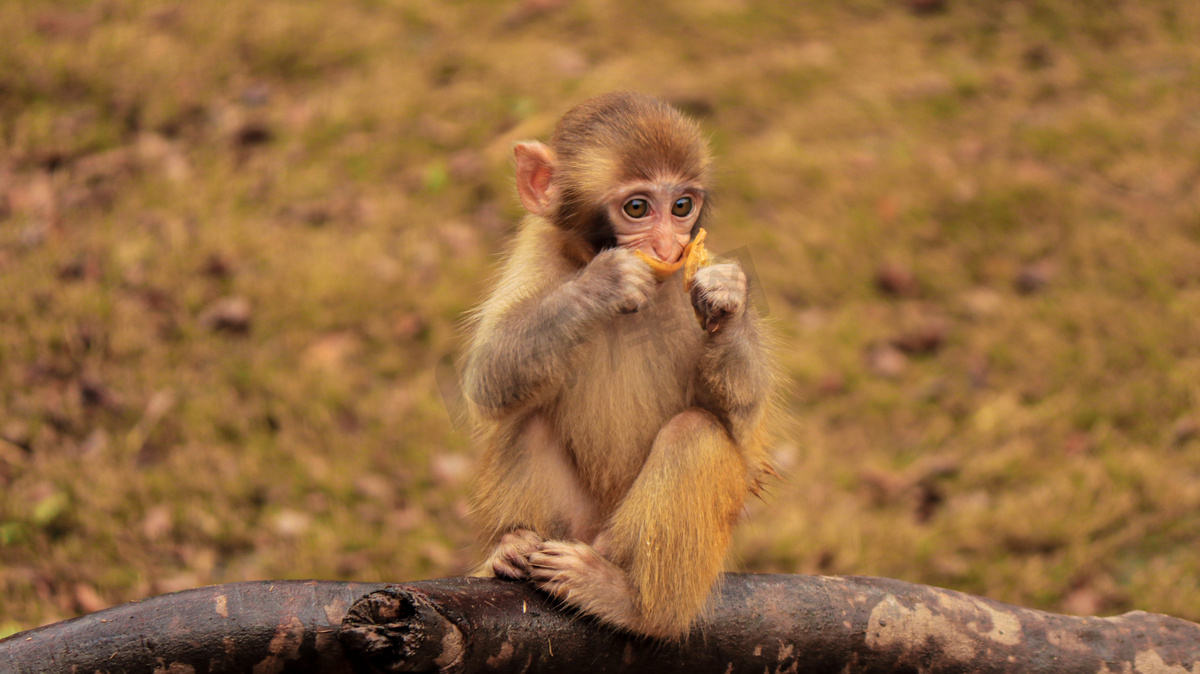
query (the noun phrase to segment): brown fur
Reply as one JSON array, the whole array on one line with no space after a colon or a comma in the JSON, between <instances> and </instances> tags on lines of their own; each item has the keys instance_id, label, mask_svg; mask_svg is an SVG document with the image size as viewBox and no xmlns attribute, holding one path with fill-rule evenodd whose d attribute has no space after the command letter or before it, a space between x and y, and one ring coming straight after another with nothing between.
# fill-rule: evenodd
<instances>
[{"instance_id":1,"label":"brown fur","mask_svg":"<svg viewBox=\"0 0 1200 674\"><path fill-rule=\"evenodd\" d=\"M531 214L522 224L496 287L476 313L463 384L488 446L478 472L474 508L491 552L480 573L529 579L564 602L615 626L655 637L680 638L703 608L719 572L747 491L756 491L767 465L763 431L770 376L757 318L747 307L745 277L733 264L716 267L698 280L689 298L678 274L657 285L647 266L626 249L605 249L595 231L608 196L625 181L668 178L702 191L709 171L708 152L695 125L658 100L631 94L609 94L583 103L560 121L550 148L536 144L518 147L518 189ZM697 326L692 308L722 318L721 328L711 335Z\"/></svg>"}]
</instances>

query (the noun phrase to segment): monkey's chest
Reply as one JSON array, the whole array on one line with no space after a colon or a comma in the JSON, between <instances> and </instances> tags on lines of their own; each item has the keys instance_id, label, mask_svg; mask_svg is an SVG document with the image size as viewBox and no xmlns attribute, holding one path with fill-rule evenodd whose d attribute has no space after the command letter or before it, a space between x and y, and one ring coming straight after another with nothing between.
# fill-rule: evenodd
<instances>
[{"instance_id":1,"label":"monkey's chest","mask_svg":"<svg viewBox=\"0 0 1200 674\"><path fill-rule=\"evenodd\" d=\"M585 482L598 494L619 498L638 474L657 433L671 418L692 404L692 389L703 338L686 295L678 284L664 283L651 303L636 313L622 315L600 329L582 346L575 368L556 405L557 426Z\"/></svg>"}]
</instances>

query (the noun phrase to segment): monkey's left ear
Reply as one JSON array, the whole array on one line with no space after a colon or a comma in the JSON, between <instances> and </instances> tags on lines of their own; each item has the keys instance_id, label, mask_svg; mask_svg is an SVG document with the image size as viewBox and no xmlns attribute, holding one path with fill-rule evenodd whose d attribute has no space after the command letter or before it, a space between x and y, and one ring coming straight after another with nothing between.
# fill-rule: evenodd
<instances>
[{"instance_id":1,"label":"monkey's left ear","mask_svg":"<svg viewBox=\"0 0 1200 674\"><path fill-rule=\"evenodd\" d=\"M517 144L514 149L516 161L516 180L519 197L527 210L534 215L547 216L554 197L552 181L555 156L553 150L539 142L531 141Z\"/></svg>"}]
</instances>

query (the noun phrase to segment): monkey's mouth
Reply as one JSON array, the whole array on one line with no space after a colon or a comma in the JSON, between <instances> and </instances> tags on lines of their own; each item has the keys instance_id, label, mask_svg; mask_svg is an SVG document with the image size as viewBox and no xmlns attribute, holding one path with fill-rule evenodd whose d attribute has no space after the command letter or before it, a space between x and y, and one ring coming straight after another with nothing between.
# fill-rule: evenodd
<instances>
[{"instance_id":1,"label":"monkey's mouth","mask_svg":"<svg viewBox=\"0 0 1200 674\"><path fill-rule=\"evenodd\" d=\"M674 261L663 261L653 257L641 250L635 250L634 254L647 263L651 268L657 279L663 281L691 261L688 279L695 273L695 269L703 265L707 258L703 244L706 232L702 228L697 236L682 250Z\"/></svg>"},{"instance_id":2,"label":"monkey's mouth","mask_svg":"<svg viewBox=\"0 0 1200 674\"><path fill-rule=\"evenodd\" d=\"M681 254L676 261L668 262L653 257L641 250L635 250L634 254L649 265L656 278L660 281L664 280L675 272L682 268L686 260L686 256Z\"/></svg>"}]
</instances>

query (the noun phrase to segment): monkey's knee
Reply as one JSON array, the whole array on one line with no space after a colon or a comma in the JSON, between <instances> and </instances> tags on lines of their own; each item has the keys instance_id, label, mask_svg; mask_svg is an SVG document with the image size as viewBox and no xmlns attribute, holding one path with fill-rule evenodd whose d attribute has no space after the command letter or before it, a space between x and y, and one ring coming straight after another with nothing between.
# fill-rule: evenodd
<instances>
[{"instance_id":1,"label":"monkey's knee","mask_svg":"<svg viewBox=\"0 0 1200 674\"><path fill-rule=\"evenodd\" d=\"M743 452L734 441L725 425L712 413L702 408L691 407L675 415L660 429L653 444L646 468L666 470L686 481L690 477L696 479L709 479L718 477L715 473L727 474L739 474L745 472Z\"/></svg>"},{"instance_id":2,"label":"monkey's knee","mask_svg":"<svg viewBox=\"0 0 1200 674\"><path fill-rule=\"evenodd\" d=\"M735 518L748 487L746 466L742 450L734 442L727 429L713 413L698 407L691 407L675 415L658 431L642 472L626 500L631 509L668 516L673 520L691 520L693 528L700 513L721 513L727 517ZM662 494L674 494L669 503L661 503Z\"/></svg>"},{"instance_id":3,"label":"monkey's knee","mask_svg":"<svg viewBox=\"0 0 1200 674\"><path fill-rule=\"evenodd\" d=\"M723 440L732 445L732 440L727 431L716 416L707 410L697 407L691 407L675 415L661 428L656 438L656 444L662 443L692 445L701 442L719 442Z\"/></svg>"}]
</instances>

